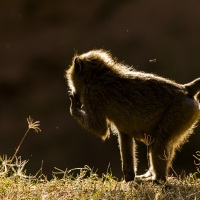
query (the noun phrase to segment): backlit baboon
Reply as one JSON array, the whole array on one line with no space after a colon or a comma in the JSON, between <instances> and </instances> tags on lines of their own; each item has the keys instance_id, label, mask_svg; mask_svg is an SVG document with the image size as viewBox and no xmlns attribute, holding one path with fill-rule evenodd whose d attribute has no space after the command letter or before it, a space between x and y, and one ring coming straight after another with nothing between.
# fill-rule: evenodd
<instances>
[{"instance_id":1,"label":"backlit baboon","mask_svg":"<svg viewBox=\"0 0 200 200\"><path fill-rule=\"evenodd\" d=\"M108 137L113 128L118 135L122 165L122 169L126 182L134 180L135 176L145 180L166 181L167 175L176 151L190 135L200 116L200 107L196 96L200 90L200 78L197 79L190 83L182 85L170 80L149 73L139 72L132 68L116 61L108 52L101 50L94 50L81 55L76 55L73 60L72 64L69 68L66 73L69 89L69 94L71 102L70 112L75 118L84 128L100 137L104 140ZM135 140L146 143L147 135L150 140L148 146L149 151L150 167L149 171L143 176L136 176L137 162L135 154Z\"/></svg>"}]
</instances>

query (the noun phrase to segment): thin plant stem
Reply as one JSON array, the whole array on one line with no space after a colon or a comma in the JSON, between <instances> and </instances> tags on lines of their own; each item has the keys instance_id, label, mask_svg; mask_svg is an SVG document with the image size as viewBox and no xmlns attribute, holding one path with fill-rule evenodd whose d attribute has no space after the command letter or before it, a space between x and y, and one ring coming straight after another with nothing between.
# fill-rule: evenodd
<instances>
[{"instance_id":1,"label":"thin plant stem","mask_svg":"<svg viewBox=\"0 0 200 200\"><path fill-rule=\"evenodd\" d=\"M41 132L41 131L40 127L39 129L40 123L39 121L34 122L32 118L29 116L27 119L28 124L28 128L20 142L14 154L11 159L11 164L13 160L16 156L22 144L30 129L32 129L36 132L39 133L37 132Z\"/></svg>"},{"instance_id":2,"label":"thin plant stem","mask_svg":"<svg viewBox=\"0 0 200 200\"><path fill-rule=\"evenodd\" d=\"M24 140L30 129L31 128L28 128L22 139L19 144L14 154L11 159L11 164L12 162L19 150Z\"/></svg>"}]
</instances>

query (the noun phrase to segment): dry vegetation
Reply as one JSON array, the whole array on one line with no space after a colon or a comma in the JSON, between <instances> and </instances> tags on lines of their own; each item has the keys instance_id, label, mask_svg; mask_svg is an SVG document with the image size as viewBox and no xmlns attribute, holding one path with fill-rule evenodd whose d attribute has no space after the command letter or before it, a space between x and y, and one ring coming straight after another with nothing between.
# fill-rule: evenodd
<instances>
[{"instance_id":1,"label":"dry vegetation","mask_svg":"<svg viewBox=\"0 0 200 200\"><path fill-rule=\"evenodd\" d=\"M29 127L12 158L7 158L6 156L0 157L0 199L39 199L43 200L48 199L48 200L55 199L94 199L92 200L101 199L124 199L145 200L149 199L156 200L169 200L187 199L196 200L200 199L200 177L200 152L198 152L194 155L195 163L197 167L197 172L186 177L181 180L177 178L170 178L168 183L161 185L157 185L150 182L140 183L130 182L132 183L127 183L117 180L110 171L100 177L99 177L96 172L87 166L71 170L67 170L63 171L58 169L53 173L53 177L51 180L47 180L46 176L42 174L42 168L36 175L32 176L26 174L25 166L27 162L16 156L17 152L30 129L34 129L36 132L40 132L39 126L39 122L35 122L30 118L28 118L28 123Z\"/></svg>"},{"instance_id":2,"label":"dry vegetation","mask_svg":"<svg viewBox=\"0 0 200 200\"><path fill-rule=\"evenodd\" d=\"M160 199L193 199L200 199L200 180L195 175L191 175L183 180L178 180L172 177L167 185L156 185L150 182L138 184L133 182L131 183L126 183L123 181L119 181L109 173L104 174L100 177L91 169L87 166L80 169L68 170L64 171L58 170L54 173L54 177L50 181L46 179L46 177L38 172L38 174L34 176L28 176L25 174L24 167L26 162L22 162L19 158L15 158L15 164L11 164L8 159L2 162L2 166L0 178L0 199L50 199L122 199L129 199L142 200L153 199L151 200Z\"/></svg>"}]
</instances>

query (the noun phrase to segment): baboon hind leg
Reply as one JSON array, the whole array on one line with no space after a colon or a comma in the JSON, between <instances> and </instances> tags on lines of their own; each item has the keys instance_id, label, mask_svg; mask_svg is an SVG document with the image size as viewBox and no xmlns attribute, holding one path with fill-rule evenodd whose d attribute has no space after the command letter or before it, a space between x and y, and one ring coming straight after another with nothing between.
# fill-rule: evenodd
<instances>
[{"instance_id":1,"label":"baboon hind leg","mask_svg":"<svg viewBox=\"0 0 200 200\"><path fill-rule=\"evenodd\" d=\"M181 101L176 102L170 106L163 117L158 126L155 130L154 137L154 142L150 146L150 156L151 164L153 168L154 175L153 180L162 180L166 181L168 175L168 171L172 163L175 154L175 150L182 144L183 144L185 140L191 133L195 123L197 122L199 115L199 109L195 101L189 98L186 98Z\"/></svg>"},{"instance_id":2,"label":"baboon hind leg","mask_svg":"<svg viewBox=\"0 0 200 200\"><path fill-rule=\"evenodd\" d=\"M135 179L147 181L157 180L161 180L166 181L166 178L168 174L168 170L171 165L171 163L173 159L174 154L173 147L169 145L170 146L166 145L165 147L164 143L160 144L160 142L158 143L155 142L153 146L153 144L151 145L150 146L148 150L149 155L148 160L149 168L147 172L141 175L137 175Z\"/></svg>"},{"instance_id":3,"label":"baboon hind leg","mask_svg":"<svg viewBox=\"0 0 200 200\"><path fill-rule=\"evenodd\" d=\"M175 152L175 150L172 144L169 143L171 142L157 142L155 141L150 147L150 162L153 170L152 171L152 176L148 179L150 180L159 181L159 180L164 181L168 180L167 179L169 169L171 166L172 162Z\"/></svg>"},{"instance_id":4,"label":"baboon hind leg","mask_svg":"<svg viewBox=\"0 0 200 200\"><path fill-rule=\"evenodd\" d=\"M150 160L148 157L149 167L149 168L146 172L146 173L140 175L136 175L136 179L143 180L152 180L153 178L152 179L153 173L153 168L150 164Z\"/></svg>"},{"instance_id":5,"label":"baboon hind leg","mask_svg":"<svg viewBox=\"0 0 200 200\"><path fill-rule=\"evenodd\" d=\"M122 169L124 176L126 182L127 182L131 181L135 179L135 175L137 167L137 160L135 154L136 148L135 144L135 140L131 137L123 133L119 133L119 144L121 157L122 165Z\"/></svg>"}]
</instances>

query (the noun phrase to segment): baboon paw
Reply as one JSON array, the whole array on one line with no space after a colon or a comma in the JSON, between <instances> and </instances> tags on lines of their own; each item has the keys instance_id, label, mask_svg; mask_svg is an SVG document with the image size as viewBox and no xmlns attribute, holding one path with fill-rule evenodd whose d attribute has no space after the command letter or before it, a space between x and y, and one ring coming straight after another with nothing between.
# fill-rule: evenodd
<instances>
[{"instance_id":1,"label":"baboon paw","mask_svg":"<svg viewBox=\"0 0 200 200\"><path fill-rule=\"evenodd\" d=\"M166 181L162 180L153 180L153 183L157 185L164 185Z\"/></svg>"},{"instance_id":2,"label":"baboon paw","mask_svg":"<svg viewBox=\"0 0 200 200\"><path fill-rule=\"evenodd\" d=\"M126 173L125 172L124 177L126 182L134 181L135 179L135 175L134 174Z\"/></svg>"},{"instance_id":3,"label":"baboon paw","mask_svg":"<svg viewBox=\"0 0 200 200\"><path fill-rule=\"evenodd\" d=\"M148 174L146 173L141 175L136 175L135 178L138 179L146 179L150 178L152 180L153 179L153 175L149 173Z\"/></svg>"},{"instance_id":4,"label":"baboon paw","mask_svg":"<svg viewBox=\"0 0 200 200\"><path fill-rule=\"evenodd\" d=\"M82 104L79 97L76 93L73 93L69 95L69 96L71 103L71 107L77 108L81 108Z\"/></svg>"}]
</instances>

